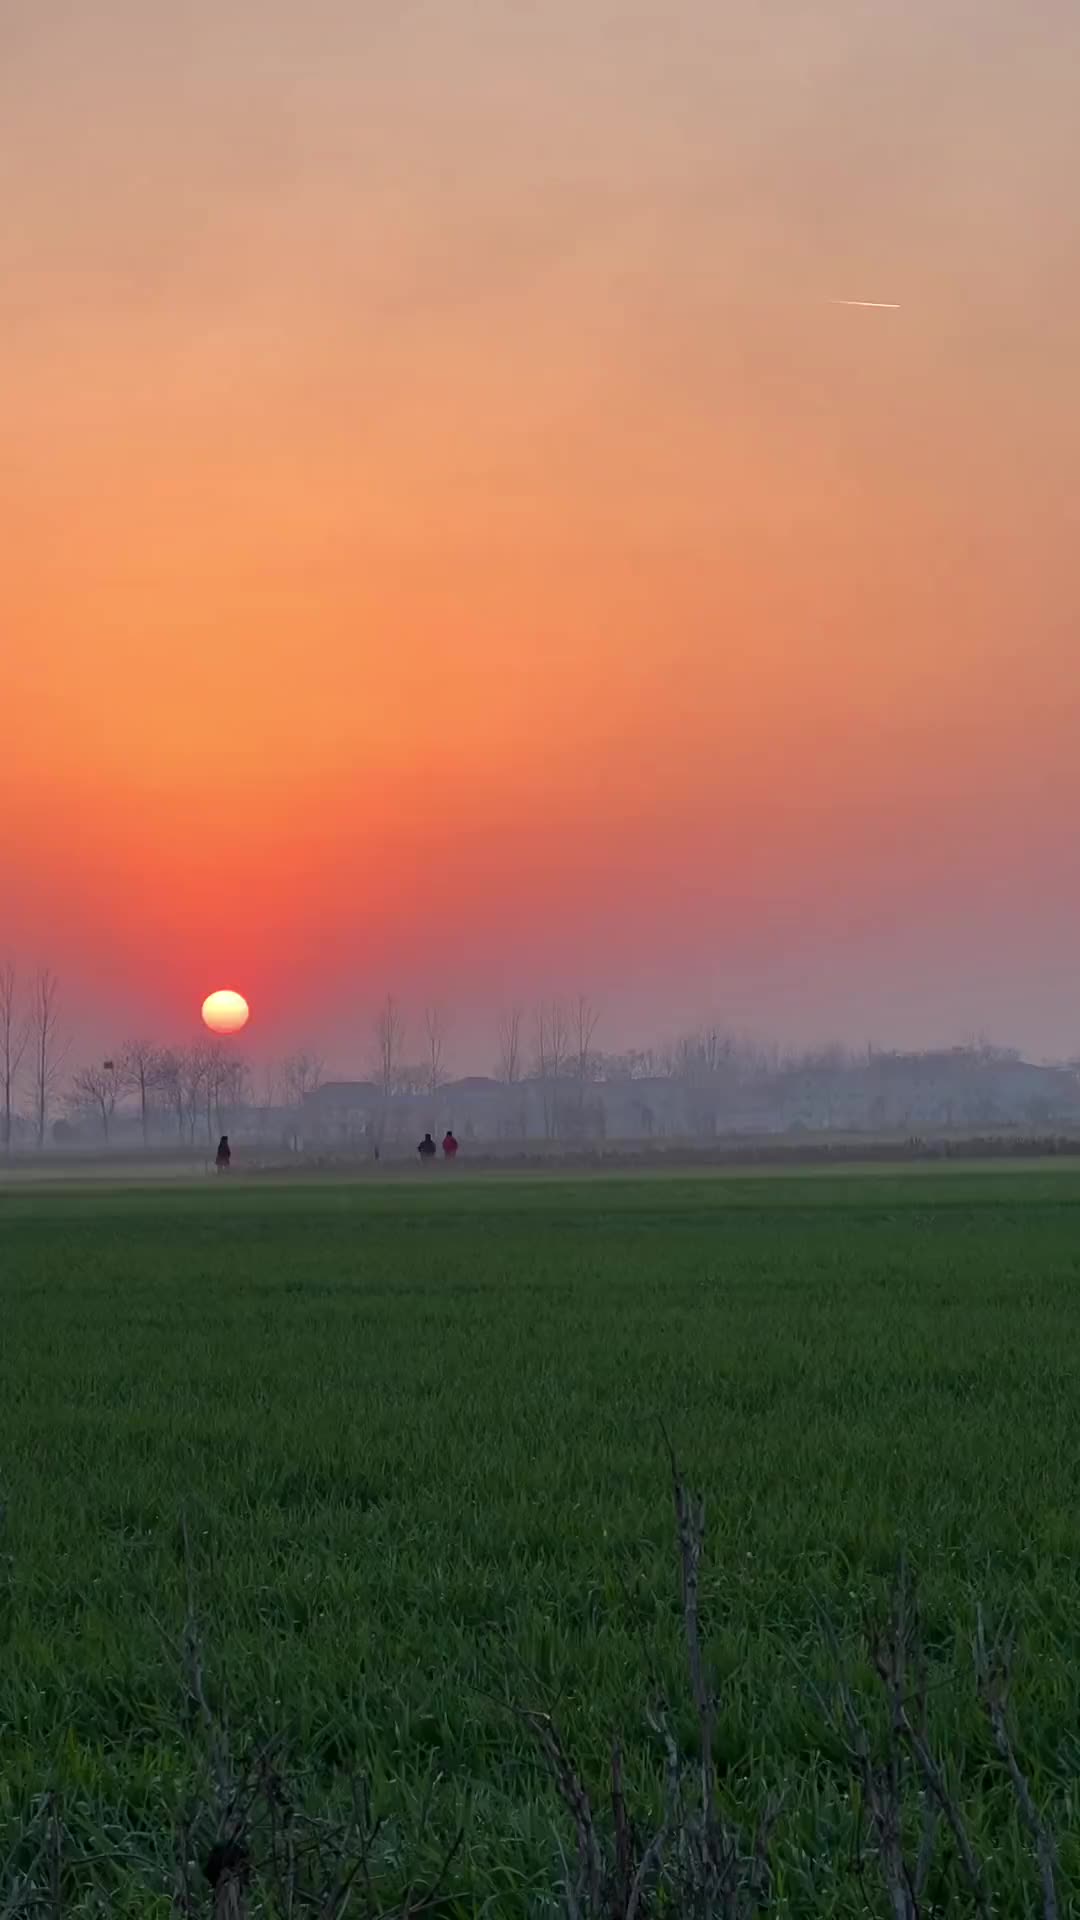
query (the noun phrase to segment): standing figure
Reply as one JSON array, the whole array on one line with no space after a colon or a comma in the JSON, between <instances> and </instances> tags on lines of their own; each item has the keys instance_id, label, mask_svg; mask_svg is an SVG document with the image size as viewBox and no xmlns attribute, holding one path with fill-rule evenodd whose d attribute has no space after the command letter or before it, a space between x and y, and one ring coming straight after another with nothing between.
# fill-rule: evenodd
<instances>
[{"instance_id":1,"label":"standing figure","mask_svg":"<svg viewBox=\"0 0 1080 1920\"><path fill-rule=\"evenodd\" d=\"M428 1164L434 1159L437 1149L431 1134L427 1132L417 1148L423 1164Z\"/></svg>"},{"instance_id":2,"label":"standing figure","mask_svg":"<svg viewBox=\"0 0 1080 1920\"><path fill-rule=\"evenodd\" d=\"M231 1164L231 1151L228 1136L223 1134L220 1139L217 1149L215 1163L218 1173L228 1172Z\"/></svg>"},{"instance_id":3,"label":"standing figure","mask_svg":"<svg viewBox=\"0 0 1080 1920\"><path fill-rule=\"evenodd\" d=\"M451 1129L448 1128L442 1143L442 1148L445 1160L452 1163L458 1152L458 1143Z\"/></svg>"}]
</instances>

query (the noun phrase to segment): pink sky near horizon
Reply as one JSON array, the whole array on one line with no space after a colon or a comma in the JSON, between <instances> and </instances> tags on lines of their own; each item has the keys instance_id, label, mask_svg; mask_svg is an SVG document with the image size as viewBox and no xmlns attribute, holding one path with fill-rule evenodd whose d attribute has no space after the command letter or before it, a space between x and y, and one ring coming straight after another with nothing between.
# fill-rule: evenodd
<instances>
[{"instance_id":1,"label":"pink sky near horizon","mask_svg":"<svg viewBox=\"0 0 1080 1920\"><path fill-rule=\"evenodd\" d=\"M0 950L58 969L77 1046L103 1045L136 1028L181 1034L210 986L236 985L253 1001L252 1051L310 1043L359 1072L373 1007L389 986L413 1009L437 995L455 1008L459 1065L490 1066L497 1003L585 989L603 1007L605 1044L652 1038L702 1014L784 1040L931 1044L986 1031L1039 1053L1080 1053L1075 839L1080 803L1080 378L1076 365L1079 15L1070 4L666 1L415 0L360 9L345 0L192 0L168 10L117 0L96 15L62 0L10 0L0 23L0 103L10 167L0 214L0 522L6 533L0 583ZM844 309L839 299L897 300L899 312Z\"/></svg>"}]
</instances>

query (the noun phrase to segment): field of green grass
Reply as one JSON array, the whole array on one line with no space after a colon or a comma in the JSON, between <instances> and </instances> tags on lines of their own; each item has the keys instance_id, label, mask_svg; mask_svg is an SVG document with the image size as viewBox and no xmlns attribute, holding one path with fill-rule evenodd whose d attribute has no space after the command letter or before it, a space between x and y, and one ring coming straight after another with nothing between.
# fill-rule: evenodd
<instances>
[{"instance_id":1,"label":"field of green grass","mask_svg":"<svg viewBox=\"0 0 1080 1920\"><path fill-rule=\"evenodd\" d=\"M902 1551L917 1573L932 1676L933 1724L1006 1913L1037 1912L1024 1835L975 1695L969 1649L978 1602L1018 1634L1017 1747L1039 1800L1054 1804L1066 1881L1080 1884L1075 1828L1080 1722L1080 1174L1000 1171L796 1178L253 1184L0 1191L0 1578L0 1845L14 1846L44 1792L57 1790L74 1848L101 1852L112 1913L168 1914L167 1868L179 1811L198 1788L205 1736L192 1713L180 1645L192 1587L209 1699L240 1750L278 1735L282 1762L329 1802L361 1770L389 1821L379 1845L435 1853L463 1820L444 1913L539 1913L556 1882L557 1801L518 1705L552 1710L590 1785L602 1792L613 1728L624 1736L627 1773L655 1799L662 1765L646 1708L663 1691L680 1740L692 1744L665 1428L709 1510L701 1614L718 1693L717 1759L728 1804L751 1811L770 1787L786 1793L775 1844L779 1894L792 1913L882 1912L854 1857L852 1780L816 1689L845 1661L861 1699L874 1685L859 1639L862 1609L879 1607Z\"/></svg>"}]
</instances>

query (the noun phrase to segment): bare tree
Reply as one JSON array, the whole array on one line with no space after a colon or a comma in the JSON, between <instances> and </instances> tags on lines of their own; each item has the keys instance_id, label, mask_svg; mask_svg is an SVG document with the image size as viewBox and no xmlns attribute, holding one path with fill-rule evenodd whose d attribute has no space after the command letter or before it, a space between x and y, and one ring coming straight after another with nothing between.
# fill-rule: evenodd
<instances>
[{"instance_id":1,"label":"bare tree","mask_svg":"<svg viewBox=\"0 0 1080 1920\"><path fill-rule=\"evenodd\" d=\"M126 1042L121 1052L119 1070L122 1088L135 1094L138 1103L143 1145L147 1147L149 1138L149 1121L153 1091L161 1086L162 1056L160 1050L142 1038Z\"/></svg>"},{"instance_id":2,"label":"bare tree","mask_svg":"<svg viewBox=\"0 0 1080 1920\"><path fill-rule=\"evenodd\" d=\"M448 1028L448 1021L445 1009L439 1003L425 1008L424 1018L427 1047L425 1082L425 1091L434 1096L446 1080L443 1064L443 1059Z\"/></svg>"},{"instance_id":3,"label":"bare tree","mask_svg":"<svg viewBox=\"0 0 1080 1920\"><path fill-rule=\"evenodd\" d=\"M271 1061L264 1066L257 1096L258 1118L258 1136L261 1143L264 1139L270 1124L279 1089L283 1085L285 1068Z\"/></svg>"},{"instance_id":4,"label":"bare tree","mask_svg":"<svg viewBox=\"0 0 1080 1920\"><path fill-rule=\"evenodd\" d=\"M738 1060L738 1046L736 1040L716 1024L707 1024L679 1038L669 1055L669 1070L672 1077L679 1078L690 1084L702 1085L716 1080Z\"/></svg>"},{"instance_id":5,"label":"bare tree","mask_svg":"<svg viewBox=\"0 0 1080 1920\"><path fill-rule=\"evenodd\" d=\"M224 1066L219 1049L211 1043L202 1047L203 1065L200 1084L203 1114L205 1121L206 1138L208 1147L213 1143L215 1128L215 1114L221 1103L221 1076Z\"/></svg>"},{"instance_id":6,"label":"bare tree","mask_svg":"<svg viewBox=\"0 0 1080 1920\"><path fill-rule=\"evenodd\" d=\"M44 1145L50 1098L66 1053L66 1045L61 1044L59 1026L59 981L49 967L43 967L36 975L32 985L30 1018L33 1041L33 1056L37 1143L40 1149Z\"/></svg>"},{"instance_id":7,"label":"bare tree","mask_svg":"<svg viewBox=\"0 0 1080 1920\"><path fill-rule=\"evenodd\" d=\"M193 1146L203 1106L205 1087L212 1063L208 1049L197 1044L174 1052L170 1057L169 1066L170 1090L178 1122L178 1129Z\"/></svg>"},{"instance_id":8,"label":"bare tree","mask_svg":"<svg viewBox=\"0 0 1080 1920\"><path fill-rule=\"evenodd\" d=\"M544 1116L545 1134L550 1139L558 1134L558 1082L566 1063L569 1043L569 1028L565 1006L561 1000L556 999L538 1003L533 1013L533 1058L534 1070L541 1084Z\"/></svg>"},{"instance_id":9,"label":"bare tree","mask_svg":"<svg viewBox=\"0 0 1080 1920\"><path fill-rule=\"evenodd\" d=\"M375 1071L382 1098L377 1140L380 1144L385 1135L391 1099L399 1084L402 1071L405 1034L404 1023L397 1000L388 992L376 1018L374 1028L375 1056Z\"/></svg>"},{"instance_id":10,"label":"bare tree","mask_svg":"<svg viewBox=\"0 0 1080 1920\"><path fill-rule=\"evenodd\" d=\"M322 1082L324 1068L322 1059L302 1050L285 1059L281 1066L281 1083L286 1100L290 1105L301 1106L307 1095L316 1091Z\"/></svg>"},{"instance_id":11,"label":"bare tree","mask_svg":"<svg viewBox=\"0 0 1080 1920\"><path fill-rule=\"evenodd\" d=\"M211 1142L216 1124L219 1129L223 1110L247 1105L250 1083L250 1072L247 1060L212 1042L164 1052L160 1058L156 1083L162 1090L173 1112L180 1136L194 1146L201 1124L205 1126L207 1142Z\"/></svg>"},{"instance_id":12,"label":"bare tree","mask_svg":"<svg viewBox=\"0 0 1080 1920\"><path fill-rule=\"evenodd\" d=\"M100 1118L104 1141L108 1145L112 1122L124 1084L121 1071L112 1060L100 1066L86 1066L76 1072L73 1079L73 1092L78 1104L94 1109Z\"/></svg>"},{"instance_id":13,"label":"bare tree","mask_svg":"<svg viewBox=\"0 0 1080 1920\"><path fill-rule=\"evenodd\" d=\"M5 1153L10 1154L13 1135L14 1089L30 1035L29 1016L19 1014L16 967L13 960L0 961L0 1093L3 1103L3 1144Z\"/></svg>"},{"instance_id":14,"label":"bare tree","mask_svg":"<svg viewBox=\"0 0 1080 1920\"><path fill-rule=\"evenodd\" d=\"M167 1048L159 1053L156 1072L156 1088L175 1119L177 1134L182 1139L184 1131L185 1119L183 1057L176 1049Z\"/></svg>"},{"instance_id":15,"label":"bare tree","mask_svg":"<svg viewBox=\"0 0 1080 1920\"><path fill-rule=\"evenodd\" d=\"M250 1078L248 1064L244 1058L211 1043L204 1051L205 1063L203 1085L208 1143L212 1143L214 1133L221 1131L225 1109L246 1107Z\"/></svg>"},{"instance_id":16,"label":"bare tree","mask_svg":"<svg viewBox=\"0 0 1080 1920\"><path fill-rule=\"evenodd\" d=\"M391 994L387 995L376 1018L374 1030L377 1080L385 1101L389 1100L396 1087L402 1067L405 1032L404 1023L398 1003Z\"/></svg>"},{"instance_id":17,"label":"bare tree","mask_svg":"<svg viewBox=\"0 0 1080 1920\"><path fill-rule=\"evenodd\" d=\"M209 1108L211 1101L209 1078L213 1072L213 1057L209 1046L185 1046L181 1058L181 1097L183 1101L184 1128L192 1146L206 1105L206 1121L209 1136Z\"/></svg>"},{"instance_id":18,"label":"bare tree","mask_svg":"<svg viewBox=\"0 0 1080 1920\"><path fill-rule=\"evenodd\" d=\"M659 1076L660 1062L653 1048L631 1048L620 1054L592 1054L589 1074L595 1072L598 1077L609 1082L634 1081Z\"/></svg>"},{"instance_id":19,"label":"bare tree","mask_svg":"<svg viewBox=\"0 0 1080 1920\"><path fill-rule=\"evenodd\" d=\"M559 1078L566 1064L569 1047L569 1025L566 1008L561 999L554 998L549 1001L537 1003L533 1017L534 1067L542 1077Z\"/></svg>"},{"instance_id":20,"label":"bare tree","mask_svg":"<svg viewBox=\"0 0 1080 1920\"><path fill-rule=\"evenodd\" d=\"M587 996L580 993L572 1010L572 1037L575 1060L575 1068L579 1086L579 1097L584 1100L584 1089L591 1073L591 1043L599 1018L599 1013Z\"/></svg>"},{"instance_id":21,"label":"bare tree","mask_svg":"<svg viewBox=\"0 0 1080 1920\"><path fill-rule=\"evenodd\" d=\"M281 1068L281 1081L286 1103L296 1114L301 1111L308 1096L317 1091L323 1076L323 1062L319 1057L300 1050L283 1061ZM293 1150L297 1150L300 1143L300 1128L298 1123L291 1127L291 1141Z\"/></svg>"},{"instance_id":22,"label":"bare tree","mask_svg":"<svg viewBox=\"0 0 1080 1920\"><path fill-rule=\"evenodd\" d=\"M521 1071L521 1033L522 1011L520 1005L513 1005L500 1015L498 1027L498 1077L509 1087L519 1082Z\"/></svg>"}]
</instances>

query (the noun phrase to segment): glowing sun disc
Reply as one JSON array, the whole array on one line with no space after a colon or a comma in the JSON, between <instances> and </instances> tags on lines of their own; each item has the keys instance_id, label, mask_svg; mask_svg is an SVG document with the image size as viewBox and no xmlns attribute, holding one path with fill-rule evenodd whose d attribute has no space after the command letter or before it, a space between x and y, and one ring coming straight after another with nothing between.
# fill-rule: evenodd
<instances>
[{"instance_id":1,"label":"glowing sun disc","mask_svg":"<svg viewBox=\"0 0 1080 1920\"><path fill-rule=\"evenodd\" d=\"M242 995L232 990L216 990L207 996L202 1005L201 1014L204 1023L211 1031L221 1035L237 1033L247 1024L250 1014L248 1003Z\"/></svg>"}]
</instances>

